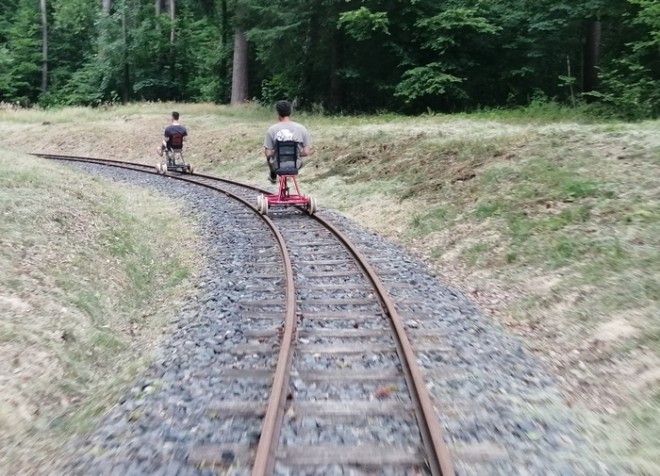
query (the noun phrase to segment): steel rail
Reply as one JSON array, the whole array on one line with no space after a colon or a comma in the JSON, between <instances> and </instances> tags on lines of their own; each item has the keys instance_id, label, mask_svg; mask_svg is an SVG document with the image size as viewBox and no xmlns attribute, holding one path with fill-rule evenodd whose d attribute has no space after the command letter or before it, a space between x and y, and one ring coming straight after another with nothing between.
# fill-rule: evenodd
<instances>
[{"instance_id":1,"label":"steel rail","mask_svg":"<svg viewBox=\"0 0 660 476\"><path fill-rule=\"evenodd\" d=\"M261 215L258 209L249 201L229 191L193 179L196 178L208 179L216 182L220 182L251 190L261 193L267 193L267 191L232 180L214 176L196 173L192 174L161 174L155 170L153 165L108 159L78 156L70 156L55 154L32 153L31 155L52 160L89 163L130 170L143 173L148 173L186 182L202 186L222 193L243 203L255 212L263 217L271 229L275 230L274 225L270 218L265 215ZM138 167L145 170L139 170L134 167Z\"/></svg>"},{"instance_id":2,"label":"steel rail","mask_svg":"<svg viewBox=\"0 0 660 476\"><path fill-rule=\"evenodd\" d=\"M357 248L349 241L347 237L328 221L315 214L312 217L320 222L338 238L355 258L375 288L395 330L395 340L398 354L401 361L415 407L418 423L420 427L422 439L429 459L427 463L433 476L451 476L455 475L451 456L444 440L431 399L427 391L425 382L418 364L411 344L402 321L388 292L384 287L377 274Z\"/></svg>"},{"instance_id":3,"label":"steel rail","mask_svg":"<svg viewBox=\"0 0 660 476\"><path fill-rule=\"evenodd\" d=\"M222 193L244 204L251 209L265 221L276 237L285 266L286 311L284 325L284 329L270 395L255 456L252 476L265 476L272 473L274 464L274 456L277 446L278 436L283 418L290 373L289 371L293 353L293 342L296 335L296 301L293 268L284 239L272 220L268 216L260 214L256 207L243 198L226 190L189 178L183 175L168 175L168 177L202 186ZM34 154L52 160L92 163L159 175L153 170L136 170L135 166L154 169L149 165L112 160L45 154ZM193 176L218 180L217 177L198 175ZM222 181L242 185L235 182L219 179Z\"/></svg>"},{"instance_id":4,"label":"steel rail","mask_svg":"<svg viewBox=\"0 0 660 476\"><path fill-rule=\"evenodd\" d=\"M57 154L33 153L32 155L48 159L71 161L83 161L89 163L96 163L101 165L131 168L131 170L137 170L131 167L140 167L146 169L156 169L153 165L141 163L116 160L112 159L107 159L79 156L69 156ZM166 174L160 174L162 176L176 179L186 177L190 183L200 183L190 179L190 177L194 177L203 178L226 183L254 190L260 192L265 192L267 191L228 179L194 172L193 174L176 175ZM153 174L159 175L157 171L150 170Z\"/></svg>"}]
</instances>

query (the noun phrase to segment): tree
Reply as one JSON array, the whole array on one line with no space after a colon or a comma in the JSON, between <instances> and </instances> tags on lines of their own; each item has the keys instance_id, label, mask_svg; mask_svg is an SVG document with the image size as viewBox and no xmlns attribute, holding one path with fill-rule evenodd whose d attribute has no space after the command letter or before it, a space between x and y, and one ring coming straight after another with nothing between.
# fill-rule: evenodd
<instances>
[{"instance_id":1,"label":"tree","mask_svg":"<svg viewBox=\"0 0 660 476\"><path fill-rule=\"evenodd\" d=\"M232 5L233 41L233 54L231 82L231 92L230 105L236 105L245 102L249 97L249 76L248 71L250 50L246 33L246 26L255 20L250 14L250 10L255 7L259 8L263 0L235 0Z\"/></svg>"},{"instance_id":2,"label":"tree","mask_svg":"<svg viewBox=\"0 0 660 476\"><path fill-rule=\"evenodd\" d=\"M628 0L631 8L623 18L628 19L620 25L621 38L619 54L609 59L603 67L601 90L589 94L607 106L606 112L614 111L616 115L631 119L639 119L660 116L660 59L658 53L660 49L660 4L654 0Z\"/></svg>"},{"instance_id":3,"label":"tree","mask_svg":"<svg viewBox=\"0 0 660 476\"><path fill-rule=\"evenodd\" d=\"M30 0L18 0L11 18L3 35L6 39L6 46L7 54L3 56L4 67L0 69L0 101L18 102L24 105L29 105L37 101L40 93L41 77L42 70L41 65L42 59L41 50L42 42L40 34L40 18L39 11L34 2Z\"/></svg>"},{"instance_id":4,"label":"tree","mask_svg":"<svg viewBox=\"0 0 660 476\"><path fill-rule=\"evenodd\" d=\"M236 105L245 102L248 98L248 43L245 33L239 29L236 29L234 35L234 48L232 74L232 83L231 98L230 105Z\"/></svg>"},{"instance_id":5,"label":"tree","mask_svg":"<svg viewBox=\"0 0 660 476\"><path fill-rule=\"evenodd\" d=\"M46 93L48 85L48 21L47 0L40 0L41 23L42 31L42 74L41 89L42 93Z\"/></svg>"}]
</instances>

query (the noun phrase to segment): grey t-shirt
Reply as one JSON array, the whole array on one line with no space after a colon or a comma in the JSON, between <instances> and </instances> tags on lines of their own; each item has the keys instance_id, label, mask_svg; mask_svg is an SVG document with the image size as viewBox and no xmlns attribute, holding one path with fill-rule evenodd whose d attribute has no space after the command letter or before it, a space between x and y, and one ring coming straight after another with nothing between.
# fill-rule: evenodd
<instances>
[{"instance_id":1,"label":"grey t-shirt","mask_svg":"<svg viewBox=\"0 0 660 476\"><path fill-rule=\"evenodd\" d=\"M268 129L264 142L264 147L270 149L275 149L275 141L281 141L293 140L305 147L311 146L311 136L305 127L298 123L293 121L286 121L276 123Z\"/></svg>"}]
</instances>

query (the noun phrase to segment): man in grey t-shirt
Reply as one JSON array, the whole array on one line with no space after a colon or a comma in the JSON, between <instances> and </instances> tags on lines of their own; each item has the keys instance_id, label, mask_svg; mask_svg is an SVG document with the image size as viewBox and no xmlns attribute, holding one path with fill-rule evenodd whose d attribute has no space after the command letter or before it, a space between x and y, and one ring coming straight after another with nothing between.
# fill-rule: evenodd
<instances>
[{"instance_id":1,"label":"man in grey t-shirt","mask_svg":"<svg viewBox=\"0 0 660 476\"><path fill-rule=\"evenodd\" d=\"M278 141L288 141L293 140L299 144L299 159L297 165L298 169L302 168L303 164L301 157L306 157L312 155L310 134L305 127L298 123L291 120L291 104L287 101L279 101L276 105L276 109L278 116L278 122L269 128L266 134L264 142L264 151L269 167L269 179L271 183L276 183L277 177L275 170L277 163L275 155L275 143Z\"/></svg>"}]
</instances>

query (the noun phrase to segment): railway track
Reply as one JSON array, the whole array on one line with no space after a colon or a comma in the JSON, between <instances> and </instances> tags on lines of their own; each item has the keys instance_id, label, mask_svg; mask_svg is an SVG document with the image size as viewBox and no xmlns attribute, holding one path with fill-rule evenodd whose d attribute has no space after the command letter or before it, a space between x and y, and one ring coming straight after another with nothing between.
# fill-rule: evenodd
<instances>
[{"instance_id":1,"label":"railway track","mask_svg":"<svg viewBox=\"0 0 660 476\"><path fill-rule=\"evenodd\" d=\"M187 462L200 468L224 467L229 463L250 469L252 476L276 474L325 474L329 467L347 467L370 474L413 475L421 474L454 475L453 464L443 439L436 414L417 363L416 355L403 323L395 305L380 279L385 271L376 272L377 253L367 259L334 225L317 215L311 216L299 210L259 215L255 199L262 190L210 175L174 175L167 176L217 191L243 203L255 237L255 261L249 264L259 270L250 290L263 298L240 302L245 340L229 349L237 360L227 367L208 369L217 382L241 381L244 387L259 390L218 400L207 410L220 423L219 428L243 427L246 439L198 445L190 449ZM97 164L156 174L154 166L90 158L38 154L46 159ZM443 336L432 329L418 329L415 337L435 348ZM318 371L318 363L328 370Z\"/></svg>"}]
</instances>

